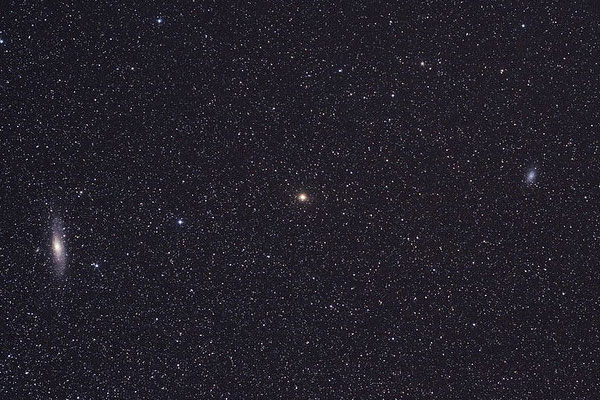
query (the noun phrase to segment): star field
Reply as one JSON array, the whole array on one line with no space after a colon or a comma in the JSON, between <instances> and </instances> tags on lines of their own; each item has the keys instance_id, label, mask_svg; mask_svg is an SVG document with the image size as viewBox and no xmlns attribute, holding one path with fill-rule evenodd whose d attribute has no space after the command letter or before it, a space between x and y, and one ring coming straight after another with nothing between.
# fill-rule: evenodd
<instances>
[{"instance_id":1,"label":"star field","mask_svg":"<svg viewBox=\"0 0 600 400\"><path fill-rule=\"evenodd\" d=\"M600 390L600 214L599 210L600 117L600 8L595 0L540 3L443 1L377 2L137 2L9 2L0 11L0 181L4 190L0 200L0 301L0 399L593 399Z\"/></svg>"}]
</instances>

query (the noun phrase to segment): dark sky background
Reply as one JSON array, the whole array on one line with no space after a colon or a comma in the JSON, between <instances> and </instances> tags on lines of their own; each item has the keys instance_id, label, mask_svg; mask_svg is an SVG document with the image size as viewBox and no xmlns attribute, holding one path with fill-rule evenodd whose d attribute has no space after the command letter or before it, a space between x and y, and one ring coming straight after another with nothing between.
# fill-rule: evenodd
<instances>
[{"instance_id":1,"label":"dark sky background","mask_svg":"<svg viewBox=\"0 0 600 400\"><path fill-rule=\"evenodd\" d=\"M597 1L519 1L297 2L91 2L8 1L0 8L0 399L592 399L600 390L600 184L600 7Z\"/></svg>"}]
</instances>

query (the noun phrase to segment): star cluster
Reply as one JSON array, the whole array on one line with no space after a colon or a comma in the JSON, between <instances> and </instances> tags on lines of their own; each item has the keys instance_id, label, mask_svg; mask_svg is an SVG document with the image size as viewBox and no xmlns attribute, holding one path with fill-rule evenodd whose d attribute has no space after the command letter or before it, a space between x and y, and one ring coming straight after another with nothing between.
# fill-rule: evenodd
<instances>
[{"instance_id":1,"label":"star cluster","mask_svg":"<svg viewBox=\"0 0 600 400\"><path fill-rule=\"evenodd\" d=\"M10 399L591 399L599 392L600 334L600 226L598 170L600 157L600 41L600 8L591 0L553 3L450 1L394 2L170 2L10 2L0 12L0 178L4 192L0 199L0 271L0 397Z\"/></svg>"}]
</instances>

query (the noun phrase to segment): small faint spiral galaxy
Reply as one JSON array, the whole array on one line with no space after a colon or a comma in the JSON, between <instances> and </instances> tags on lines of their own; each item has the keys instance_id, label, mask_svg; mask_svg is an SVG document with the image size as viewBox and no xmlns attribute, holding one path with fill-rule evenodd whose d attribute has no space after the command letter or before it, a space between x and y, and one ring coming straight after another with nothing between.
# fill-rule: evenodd
<instances>
[{"instance_id":1,"label":"small faint spiral galaxy","mask_svg":"<svg viewBox=\"0 0 600 400\"><path fill-rule=\"evenodd\" d=\"M534 166L527 168L527 170L525 176L525 182L529 185L535 185L538 175L538 168Z\"/></svg>"},{"instance_id":2,"label":"small faint spiral galaxy","mask_svg":"<svg viewBox=\"0 0 600 400\"><path fill-rule=\"evenodd\" d=\"M54 218L52 225L52 236L51 241L54 271L57 276L62 276L66 270L67 264L67 256L65 246L65 241L64 228L62 222L59 218Z\"/></svg>"}]
</instances>

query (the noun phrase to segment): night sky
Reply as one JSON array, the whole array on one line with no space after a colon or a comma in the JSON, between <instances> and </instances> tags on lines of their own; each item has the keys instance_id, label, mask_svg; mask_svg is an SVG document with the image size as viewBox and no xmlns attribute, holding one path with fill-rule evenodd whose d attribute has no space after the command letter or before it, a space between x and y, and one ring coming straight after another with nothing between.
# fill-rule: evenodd
<instances>
[{"instance_id":1,"label":"night sky","mask_svg":"<svg viewBox=\"0 0 600 400\"><path fill-rule=\"evenodd\" d=\"M322 399L592 399L600 390L600 8L597 1L454 1L370 2L279 1L252 3L239 1L131 2L7 1L0 9L0 399Z\"/></svg>"}]
</instances>

